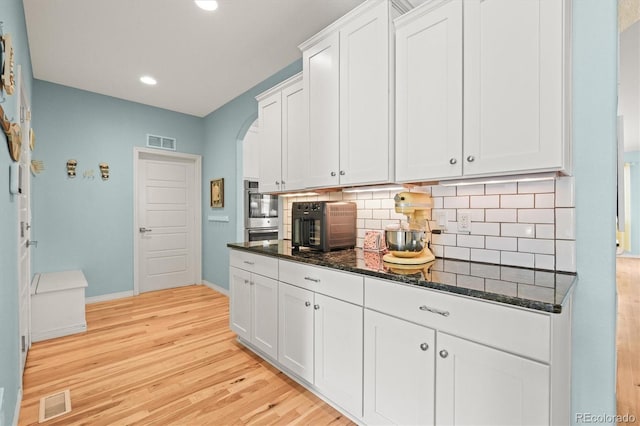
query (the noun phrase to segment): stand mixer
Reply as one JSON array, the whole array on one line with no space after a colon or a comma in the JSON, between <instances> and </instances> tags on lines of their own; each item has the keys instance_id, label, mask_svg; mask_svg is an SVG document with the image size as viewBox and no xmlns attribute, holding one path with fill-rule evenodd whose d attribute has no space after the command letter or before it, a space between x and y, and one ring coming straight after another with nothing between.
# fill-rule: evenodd
<instances>
[{"instance_id":1,"label":"stand mixer","mask_svg":"<svg viewBox=\"0 0 640 426\"><path fill-rule=\"evenodd\" d=\"M427 229L428 212L433 205L431 197L426 193L402 192L395 195L394 199L396 212L407 216L408 224L408 229L386 230L385 235L386 243L390 253L384 254L383 261L398 269L407 268L413 269L422 267L426 263L433 261L435 257L427 246L425 236Z\"/></svg>"}]
</instances>

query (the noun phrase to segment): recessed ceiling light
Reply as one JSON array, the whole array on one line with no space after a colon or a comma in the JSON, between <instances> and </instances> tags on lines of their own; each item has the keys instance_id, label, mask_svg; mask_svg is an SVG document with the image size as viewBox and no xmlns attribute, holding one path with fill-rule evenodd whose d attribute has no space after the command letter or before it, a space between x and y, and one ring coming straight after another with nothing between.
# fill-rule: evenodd
<instances>
[{"instance_id":1,"label":"recessed ceiling light","mask_svg":"<svg viewBox=\"0 0 640 426\"><path fill-rule=\"evenodd\" d=\"M156 79L150 76L142 76L141 78L140 76L140 81L145 84L150 85L156 85L157 83Z\"/></svg>"},{"instance_id":2,"label":"recessed ceiling light","mask_svg":"<svg viewBox=\"0 0 640 426\"><path fill-rule=\"evenodd\" d=\"M207 11L213 11L217 9L218 7L218 2L215 0L195 0L196 5L200 8Z\"/></svg>"}]
</instances>

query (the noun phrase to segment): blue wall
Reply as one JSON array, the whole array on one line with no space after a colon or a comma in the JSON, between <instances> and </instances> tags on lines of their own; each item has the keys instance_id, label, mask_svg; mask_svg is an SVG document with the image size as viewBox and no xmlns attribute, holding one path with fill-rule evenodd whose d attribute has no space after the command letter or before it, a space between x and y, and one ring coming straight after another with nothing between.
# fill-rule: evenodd
<instances>
[{"instance_id":1,"label":"blue wall","mask_svg":"<svg viewBox=\"0 0 640 426\"><path fill-rule=\"evenodd\" d=\"M616 315L615 252L616 160L617 62L617 8L615 0L574 0L573 5L573 127L574 173L576 184L576 232L578 284L575 290L573 317L572 396L572 423L577 424L576 413L590 413L594 415L616 415L616 354L615 337Z\"/></svg>"},{"instance_id":2,"label":"blue wall","mask_svg":"<svg viewBox=\"0 0 640 426\"><path fill-rule=\"evenodd\" d=\"M177 151L201 155L204 136L204 126L201 118L168 111L63 86L36 80L34 86L33 122L37 140L33 157L44 161L46 171L32 179L33 238L40 243L33 252L33 272L48 272L71 269L82 269L89 284L87 297L133 290L133 147L145 146L147 133L177 138ZM67 178L65 165L68 159L78 160L77 177L72 179ZM101 181L98 165L101 161L110 165L110 177L108 181ZM93 169L95 179L85 179L82 173Z\"/></svg>"},{"instance_id":3,"label":"blue wall","mask_svg":"<svg viewBox=\"0 0 640 426\"><path fill-rule=\"evenodd\" d=\"M624 162L632 164L630 168L631 191L630 192L631 200L630 211L631 245L631 249L630 253L634 255L640 255L640 151L624 152Z\"/></svg>"},{"instance_id":4,"label":"blue wall","mask_svg":"<svg viewBox=\"0 0 640 426\"><path fill-rule=\"evenodd\" d=\"M17 245L18 230L17 225L17 200L9 194L9 166L11 162L4 133L0 132L0 328L0 387L5 388L3 407L4 419L0 419L0 423L12 424L16 404L21 384L19 369L20 362L19 357L18 292ZM3 23L3 32L11 34L15 53L16 73L18 64L22 69L23 85L31 105L32 84L33 80L22 4L22 0L0 0L0 19ZM17 119L17 89L14 95L8 96L2 107L9 119Z\"/></svg>"},{"instance_id":5,"label":"blue wall","mask_svg":"<svg viewBox=\"0 0 640 426\"><path fill-rule=\"evenodd\" d=\"M257 117L258 111L255 96L302 70L302 61L298 60L210 114L205 119L205 129L206 141L203 162L203 279L226 289L229 288L229 251L225 244L229 242L237 242L236 230L237 226L236 211L242 201L236 199L237 186L244 183L237 178L237 145L243 138L250 125ZM209 202L208 180L221 177L225 179L225 196L223 209L211 209ZM229 222L210 222L206 219L210 215L220 215L229 216Z\"/></svg>"}]
</instances>

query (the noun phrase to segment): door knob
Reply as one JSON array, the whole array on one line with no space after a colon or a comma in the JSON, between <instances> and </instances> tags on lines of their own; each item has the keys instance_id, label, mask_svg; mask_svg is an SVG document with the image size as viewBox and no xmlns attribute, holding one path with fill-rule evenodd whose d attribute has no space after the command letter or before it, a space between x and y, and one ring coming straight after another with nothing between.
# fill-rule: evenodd
<instances>
[{"instance_id":1,"label":"door knob","mask_svg":"<svg viewBox=\"0 0 640 426\"><path fill-rule=\"evenodd\" d=\"M140 227L139 230L140 234L141 233L151 232L152 230L153 229L149 229L144 227Z\"/></svg>"}]
</instances>

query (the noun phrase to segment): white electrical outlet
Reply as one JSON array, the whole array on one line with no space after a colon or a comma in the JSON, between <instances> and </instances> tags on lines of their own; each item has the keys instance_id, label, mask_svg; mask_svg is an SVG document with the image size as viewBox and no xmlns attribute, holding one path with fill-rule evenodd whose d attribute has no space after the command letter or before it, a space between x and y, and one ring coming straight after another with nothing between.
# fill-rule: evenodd
<instances>
[{"instance_id":1,"label":"white electrical outlet","mask_svg":"<svg viewBox=\"0 0 640 426\"><path fill-rule=\"evenodd\" d=\"M463 232L470 232L471 224L471 220L470 213L466 212L460 212L458 215L458 231Z\"/></svg>"}]
</instances>

